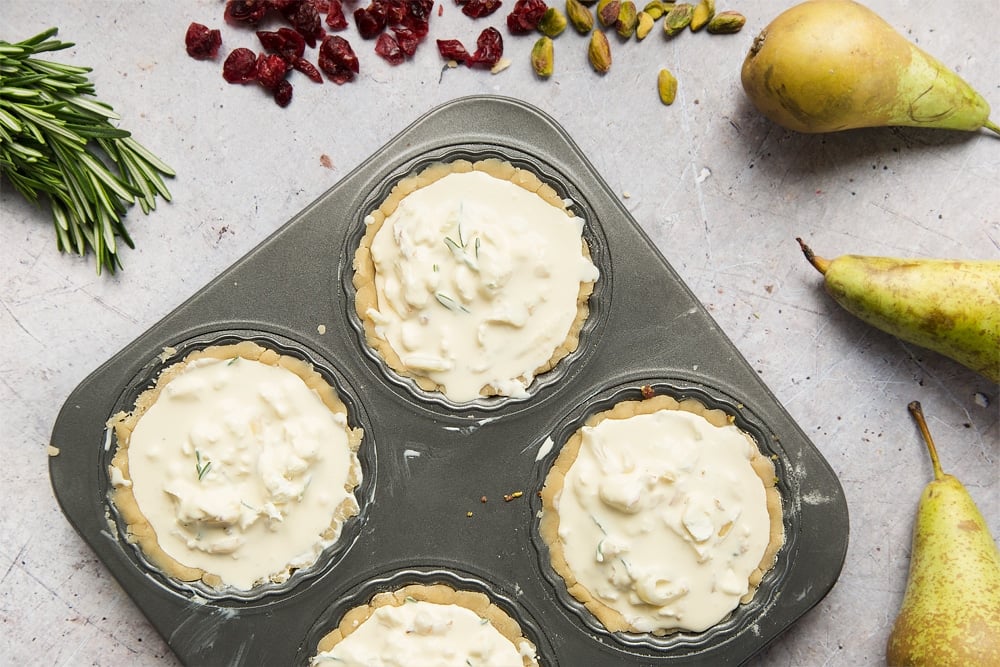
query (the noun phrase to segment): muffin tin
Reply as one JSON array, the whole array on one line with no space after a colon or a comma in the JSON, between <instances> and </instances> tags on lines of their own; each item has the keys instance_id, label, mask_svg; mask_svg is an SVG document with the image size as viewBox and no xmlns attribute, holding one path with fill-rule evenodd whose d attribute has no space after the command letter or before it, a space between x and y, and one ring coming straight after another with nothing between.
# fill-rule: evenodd
<instances>
[{"instance_id":1,"label":"muffin tin","mask_svg":"<svg viewBox=\"0 0 1000 667\"><path fill-rule=\"evenodd\" d=\"M478 96L456 100L426 114L256 248L86 378L68 398L55 423L51 442L61 452L49 460L52 485L64 513L181 660L188 664L307 664L320 638L337 624L340 615L379 592L414 583L441 583L485 593L517 621L537 647L542 665L739 665L766 646L824 597L839 576L847 548L848 518L844 494L833 471L645 235L565 132L543 112L509 98ZM351 424L365 429L359 454L365 479L356 492L362 512L345 523L341 538L314 566L295 573L287 582L245 591L214 590L165 578L128 542L108 496L107 464L116 444L105 422L118 410L127 410L160 370L193 348L248 339L311 362L348 405ZM432 162L497 157L530 169L558 191L585 220L585 237L602 275L590 300L591 311L578 350L534 382L526 399L492 397L457 405L393 373L367 345L353 305L352 260L367 214L399 179ZM691 397L728 412L774 461L783 503L785 544L752 601L706 632L653 636L607 632L570 596L548 562L547 549L538 535L539 490L560 443L588 417L620 400L640 397L643 385L678 398Z\"/></svg>"}]
</instances>

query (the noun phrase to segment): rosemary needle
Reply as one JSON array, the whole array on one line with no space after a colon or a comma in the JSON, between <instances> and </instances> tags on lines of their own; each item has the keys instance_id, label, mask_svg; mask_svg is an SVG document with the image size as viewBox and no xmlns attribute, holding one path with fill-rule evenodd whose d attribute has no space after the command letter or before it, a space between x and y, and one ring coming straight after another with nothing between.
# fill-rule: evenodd
<instances>
[{"instance_id":1,"label":"rosemary needle","mask_svg":"<svg viewBox=\"0 0 1000 667\"><path fill-rule=\"evenodd\" d=\"M13 44L0 40L0 172L26 199L50 206L59 251L85 255L90 248L95 254L98 274L105 268L113 274L121 265L118 255L119 239L130 247L134 246L122 220L130 205L137 203L146 215L155 208L157 195L169 202L170 194L161 178L174 176L173 170L123 130L110 123L120 119L111 106L95 98L94 86L86 76L92 69L58 63L37 58L38 54L70 48L73 44L52 39L59 29L53 27L27 40Z\"/></svg>"}]
</instances>

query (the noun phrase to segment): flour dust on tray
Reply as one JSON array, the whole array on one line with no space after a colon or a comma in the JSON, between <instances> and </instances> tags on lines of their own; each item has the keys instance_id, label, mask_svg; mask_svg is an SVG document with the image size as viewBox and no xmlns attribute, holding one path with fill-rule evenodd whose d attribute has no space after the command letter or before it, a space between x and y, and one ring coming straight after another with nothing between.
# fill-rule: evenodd
<instances>
[{"instance_id":1,"label":"flour dust on tray","mask_svg":"<svg viewBox=\"0 0 1000 667\"><path fill-rule=\"evenodd\" d=\"M366 218L366 229L354 259L357 312L365 327L366 339L393 371L413 379L423 391L439 392L459 404L485 396L524 397L535 376L549 370L577 348L579 333L588 315L588 300L599 274L583 236L583 220L569 211L554 189L528 171L499 160L489 159L474 163L462 160L434 165L397 183L381 206Z\"/></svg>"},{"instance_id":2,"label":"flour dust on tray","mask_svg":"<svg viewBox=\"0 0 1000 667\"><path fill-rule=\"evenodd\" d=\"M344 520L359 513L354 491L362 479L357 452L363 432L348 425L346 408L334 389L306 362L247 341L198 350L161 372L154 386L139 395L132 413L118 413L109 421L119 443L110 466L111 498L127 526L128 538L137 543L150 562L180 582L201 580L212 587L248 590L264 582L284 582L295 570L313 565L323 550L338 540Z\"/></svg>"},{"instance_id":3,"label":"flour dust on tray","mask_svg":"<svg viewBox=\"0 0 1000 667\"><path fill-rule=\"evenodd\" d=\"M539 530L549 549L552 568L564 579L569 591L609 631L663 635L677 631L703 632L728 617L741 604L750 601L765 572L772 567L783 540L782 510L772 463L724 411L706 409L699 401L655 395L640 401L624 401L592 417L566 441L546 478L542 493L543 508Z\"/></svg>"},{"instance_id":4,"label":"flour dust on tray","mask_svg":"<svg viewBox=\"0 0 1000 667\"><path fill-rule=\"evenodd\" d=\"M353 608L344 615L337 627L321 639L310 667L368 667L372 665L393 667L538 667L535 645L524 636L518 623L482 593L455 589L445 584L415 584L390 592L379 593L367 604Z\"/></svg>"}]
</instances>

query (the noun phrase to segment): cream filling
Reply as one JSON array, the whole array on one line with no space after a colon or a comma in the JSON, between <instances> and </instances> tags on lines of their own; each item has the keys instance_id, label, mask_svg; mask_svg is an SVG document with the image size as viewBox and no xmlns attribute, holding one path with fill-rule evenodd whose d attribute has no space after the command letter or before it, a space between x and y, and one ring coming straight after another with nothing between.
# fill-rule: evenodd
<instances>
[{"instance_id":1,"label":"cream filling","mask_svg":"<svg viewBox=\"0 0 1000 667\"><path fill-rule=\"evenodd\" d=\"M596 282L599 271L581 249L582 221L549 204L540 197L508 181L477 171L452 173L405 196L376 233L371 245L378 308L366 312L375 323L375 334L387 341L404 365L438 382L447 398L460 402L476 399L484 386L492 386L500 395L523 396L536 368L544 366L563 342L576 318L580 282Z\"/></svg>"},{"instance_id":2,"label":"cream filling","mask_svg":"<svg viewBox=\"0 0 1000 667\"><path fill-rule=\"evenodd\" d=\"M127 448L131 488L140 511L154 529L159 546L179 563L218 575L226 584L246 590L266 579L277 581L287 578L290 570L311 565L323 549L336 541L341 524L332 522L339 504L356 501L344 488L353 471L358 476L357 459L349 447L346 416L332 412L298 375L279 367L237 357L223 360L206 358L195 360L163 388L158 398L137 421ZM110 467L111 480L116 486L127 481L115 466Z\"/></svg>"},{"instance_id":3,"label":"cream filling","mask_svg":"<svg viewBox=\"0 0 1000 667\"><path fill-rule=\"evenodd\" d=\"M755 446L736 426L715 427L698 415L676 410L662 410L625 419L607 419L592 427L584 427L580 452L567 474L558 502L559 536L567 562L575 577L596 599L622 614L631 627L643 632L672 629L704 631L729 615L749 589L749 577L760 564L770 539L770 522L763 483L749 463Z\"/></svg>"},{"instance_id":4,"label":"cream filling","mask_svg":"<svg viewBox=\"0 0 1000 667\"><path fill-rule=\"evenodd\" d=\"M525 655L534 659L534 650L526 640L516 646L499 632L491 623L465 607L413 600L398 606L383 606L376 609L368 619L328 651L318 653L312 660L311 665L336 665L340 667L500 667L523 667Z\"/></svg>"}]
</instances>

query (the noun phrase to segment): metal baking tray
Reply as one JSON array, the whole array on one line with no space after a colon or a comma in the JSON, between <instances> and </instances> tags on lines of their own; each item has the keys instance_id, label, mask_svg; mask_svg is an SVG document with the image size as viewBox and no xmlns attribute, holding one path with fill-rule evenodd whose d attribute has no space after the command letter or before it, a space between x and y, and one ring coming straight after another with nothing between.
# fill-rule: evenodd
<instances>
[{"instance_id":1,"label":"metal baking tray","mask_svg":"<svg viewBox=\"0 0 1000 667\"><path fill-rule=\"evenodd\" d=\"M848 546L848 510L835 473L647 237L564 130L543 112L517 101L492 95L458 99L428 112L257 247L86 378L68 398L54 425L52 443L60 453L50 458L51 483L65 515L184 664L305 665L342 613L380 592L412 583L440 582L486 593L516 620L538 648L542 665L572 667L741 664L765 647L825 596L838 578ZM362 512L345 524L342 539L315 564L283 583L232 595L170 580L152 568L129 542L108 497L107 464L116 445L105 421L118 410L126 410L163 367L193 348L247 338L312 362L347 402L353 424L366 431L360 454L365 479L357 492ZM352 259L367 215L396 180L433 161L498 157L531 169L560 193L585 220L585 236L601 273L578 351L533 384L526 399L492 398L456 405L427 394L386 368L367 347L353 306ZM784 509L785 545L752 601L706 632L653 636L606 632L565 590L538 535L539 490L562 441L590 415L626 398L637 398L643 385L677 397L693 397L730 413L774 460ZM506 502L504 494L524 493Z\"/></svg>"}]
</instances>

